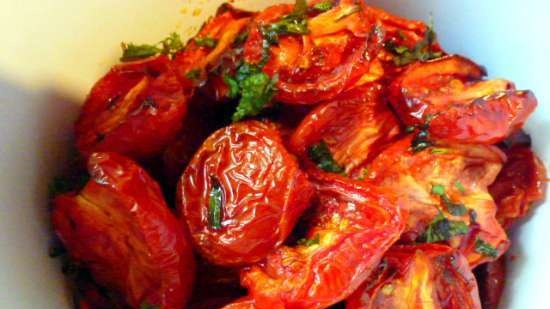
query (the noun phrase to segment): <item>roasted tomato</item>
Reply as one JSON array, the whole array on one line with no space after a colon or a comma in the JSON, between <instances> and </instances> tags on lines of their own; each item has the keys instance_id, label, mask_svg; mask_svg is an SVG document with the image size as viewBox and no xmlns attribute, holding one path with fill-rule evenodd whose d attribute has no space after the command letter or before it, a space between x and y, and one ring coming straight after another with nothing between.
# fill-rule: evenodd
<instances>
[{"instance_id":1,"label":"roasted tomato","mask_svg":"<svg viewBox=\"0 0 550 309\"><path fill-rule=\"evenodd\" d=\"M206 22L194 39L190 40L184 50L177 55L175 59L176 66L184 84L190 87L203 84L207 77L207 73L217 68L222 58L227 52L231 52L231 47L235 40L248 24L250 19L251 14L234 8L228 4L224 4L218 11L217 15Z\"/></svg>"},{"instance_id":2,"label":"roasted tomato","mask_svg":"<svg viewBox=\"0 0 550 309\"><path fill-rule=\"evenodd\" d=\"M435 139L448 142L494 144L503 140L514 131L522 127L526 119L534 110L537 104L536 97L529 91L516 91L513 83L503 80L480 80L485 74L484 69L467 59L457 56L450 56L431 61L413 64L399 76L390 86L390 100L401 118L408 125L429 125L429 133Z\"/></svg>"},{"instance_id":3,"label":"roasted tomato","mask_svg":"<svg viewBox=\"0 0 550 309\"><path fill-rule=\"evenodd\" d=\"M503 292L506 280L506 256L501 256L498 260L478 266L475 270L475 274L478 282L481 300L482 305L484 309L497 309Z\"/></svg>"},{"instance_id":4,"label":"roasted tomato","mask_svg":"<svg viewBox=\"0 0 550 309\"><path fill-rule=\"evenodd\" d=\"M130 160L113 153L94 153L88 159L88 169L91 179L80 192L61 195L55 198L52 219L55 231L66 247L72 259L88 268L97 282L114 292L132 308L138 308L144 304L156 305L164 309L181 309L189 298L194 276L195 264L191 248L177 220L168 209L157 184L147 173Z\"/></svg>"},{"instance_id":5,"label":"roasted tomato","mask_svg":"<svg viewBox=\"0 0 550 309\"><path fill-rule=\"evenodd\" d=\"M481 263L495 259L508 249L509 242L505 232L496 219L496 206L487 188L493 182L500 170L504 160L504 154L494 146L476 145L458 145L436 146L417 152L412 151L413 136L408 136L384 150L371 164L366 166L368 180L379 186L385 187L408 199L406 204L409 214L407 230L402 237L402 241L420 241L433 242L446 241L452 246L460 249L473 267Z\"/></svg>"},{"instance_id":6,"label":"roasted tomato","mask_svg":"<svg viewBox=\"0 0 550 309\"><path fill-rule=\"evenodd\" d=\"M393 114L380 98L381 86L374 84L360 87L342 94L332 101L320 105L305 118L295 131L290 140L290 147L294 153L307 160L310 155L311 147L318 144L322 141L326 144L335 161L341 166L345 167L345 172L349 173L353 169L375 155L378 148L391 140L400 133L399 123Z\"/></svg>"},{"instance_id":7,"label":"roasted tomato","mask_svg":"<svg viewBox=\"0 0 550 309\"><path fill-rule=\"evenodd\" d=\"M85 157L96 151L110 151L120 153L135 159L145 159L160 154L163 150L177 135L180 130L182 121L187 111L187 103L192 90L182 88L172 64L166 56L159 56L153 58L117 65L106 75L95 84L83 106L80 116L75 126L76 143L79 150Z\"/></svg>"},{"instance_id":8,"label":"roasted tomato","mask_svg":"<svg viewBox=\"0 0 550 309\"><path fill-rule=\"evenodd\" d=\"M318 202L307 238L294 247L284 246L271 253L264 263L254 265L242 272L241 283L249 289L249 294L254 300L257 308L325 308L346 298L366 279L379 262L383 254L399 237L404 227L404 223L399 204L388 191L380 192L360 182L334 174L329 174L313 171L312 176L317 184L318 194Z\"/></svg>"},{"instance_id":9,"label":"roasted tomato","mask_svg":"<svg viewBox=\"0 0 550 309\"><path fill-rule=\"evenodd\" d=\"M533 152L530 147L522 146L515 146L506 150L507 160L502 170L493 184L489 187L489 191L498 205L497 218L502 225L507 228L511 226L514 222L526 215L534 204L544 199L545 190L547 181L546 176L546 170L543 163Z\"/></svg>"},{"instance_id":10,"label":"roasted tomato","mask_svg":"<svg viewBox=\"0 0 550 309\"><path fill-rule=\"evenodd\" d=\"M346 309L417 309L434 308L457 309L481 309L476 280L469 267L467 260L459 253L447 246L430 244L410 246L396 246L388 251L378 269L347 301Z\"/></svg>"},{"instance_id":11,"label":"roasted tomato","mask_svg":"<svg viewBox=\"0 0 550 309\"><path fill-rule=\"evenodd\" d=\"M237 300L223 307L222 309L255 309L256 307L253 299L252 299L248 297L244 297L242 298Z\"/></svg>"},{"instance_id":12,"label":"roasted tomato","mask_svg":"<svg viewBox=\"0 0 550 309\"><path fill-rule=\"evenodd\" d=\"M291 231L299 216L308 205L314 189L309 183L305 174L299 168L297 160L284 148L278 132L271 124L254 121L232 124L217 131L207 139L195 155L182 176L179 187L180 211L198 249L210 262L220 265L242 265L255 262L263 258L274 248L282 243Z\"/></svg>"},{"instance_id":13,"label":"roasted tomato","mask_svg":"<svg viewBox=\"0 0 550 309\"><path fill-rule=\"evenodd\" d=\"M300 104L314 104L322 100L331 99L361 78L369 70L371 59L382 46L382 33L375 31L375 17L363 5L350 1L340 1L337 6L320 14L315 13L304 17L296 17L295 8L291 5L278 5L268 8L257 15L252 22L249 35L244 47L244 61L257 65L268 58L263 71L270 76L278 75L276 100L287 103ZM307 30L294 29L289 33L280 32L276 40L268 34L279 31L290 18L307 18ZM272 44L266 54L265 42Z\"/></svg>"}]
</instances>

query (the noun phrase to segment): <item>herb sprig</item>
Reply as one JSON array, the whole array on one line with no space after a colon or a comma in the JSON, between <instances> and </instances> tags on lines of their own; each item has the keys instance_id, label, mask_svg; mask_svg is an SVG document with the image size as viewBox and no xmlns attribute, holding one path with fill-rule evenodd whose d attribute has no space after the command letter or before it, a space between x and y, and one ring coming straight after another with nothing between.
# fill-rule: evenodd
<instances>
[{"instance_id":1,"label":"herb sprig","mask_svg":"<svg viewBox=\"0 0 550 309\"><path fill-rule=\"evenodd\" d=\"M325 171L340 174L344 174L344 167L340 166L333 157L328 146L325 141L321 140L320 142L311 146L308 151L309 156L312 161L316 163L318 167Z\"/></svg>"},{"instance_id":2,"label":"herb sprig","mask_svg":"<svg viewBox=\"0 0 550 309\"><path fill-rule=\"evenodd\" d=\"M120 61L125 62L137 60L154 56L158 54L163 54L172 57L184 48L184 45L179 34L175 32L173 32L166 38L159 42L155 44L147 44L121 43L122 52L122 56L120 57Z\"/></svg>"}]
</instances>

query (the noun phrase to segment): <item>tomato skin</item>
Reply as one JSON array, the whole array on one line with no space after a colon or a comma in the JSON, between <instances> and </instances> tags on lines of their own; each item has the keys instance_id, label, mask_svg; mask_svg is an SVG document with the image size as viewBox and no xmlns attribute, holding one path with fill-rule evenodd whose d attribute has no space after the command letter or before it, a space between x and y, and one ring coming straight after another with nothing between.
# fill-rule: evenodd
<instances>
[{"instance_id":1,"label":"tomato skin","mask_svg":"<svg viewBox=\"0 0 550 309\"><path fill-rule=\"evenodd\" d=\"M522 127L524 122L537 106L537 100L530 91L516 91L513 83L503 80L497 80L481 81L485 73L484 69L466 58L452 55L431 61L413 64L400 75L390 86L390 100L402 120L408 125L417 125L429 123L429 132L432 138L450 143L492 144L500 142L516 130ZM433 117L431 121L426 120L428 116Z\"/></svg>"},{"instance_id":2,"label":"tomato skin","mask_svg":"<svg viewBox=\"0 0 550 309\"><path fill-rule=\"evenodd\" d=\"M438 214L440 209L447 219L463 222L469 226L468 234L451 238L448 243L466 256L472 268L482 263L494 260L508 249L510 243L504 230L496 218L497 207L488 191L488 186L493 183L505 160L505 156L497 147L482 145L440 145L434 146L438 152L430 148L415 153L411 149L413 136L411 135L396 142L386 149L368 165L369 170L367 180L378 186L386 187L407 200L405 206L409 213L407 228L401 239L405 242L414 242L425 232L428 225ZM468 212L463 215L452 215L440 197L432 193L432 189L435 184L443 186L448 197L455 203L461 203L468 209L475 211L475 221ZM497 257L486 256L478 253L475 244L478 237L487 242L497 250Z\"/></svg>"},{"instance_id":3,"label":"tomato skin","mask_svg":"<svg viewBox=\"0 0 550 309\"><path fill-rule=\"evenodd\" d=\"M214 264L232 266L249 264L258 261L266 256L269 251L281 244L291 231L299 216L308 205L313 193L313 189L306 176L299 168L297 160L284 148L278 132L271 124L254 121L248 121L233 124L217 131L208 138L194 156L181 178L179 188L179 211L193 237L195 245L205 258ZM216 178L223 191L221 229L217 230L209 226L208 210L211 190L213 186L213 178Z\"/></svg>"},{"instance_id":4,"label":"tomato skin","mask_svg":"<svg viewBox=\"0 0 550 309\"><path fill-rule=\"evenodd\" d=\"M481 265L477 268L475 270L476 277L478 281L481 300L484 309L497 309L499 305L506 281L506 256L502 256L502 257L492 262Z\"/></svg>"},{"instance_id":5,"label":"tomato skin","mask_svg":"<svg viewBox=\"0 0 550 309\"><path fill-rule=\"evenodd\" d=\"M177 220L167 208L158 185L146 172L130 160L118 154L112 153L94 153L89 158L87 167L92 178L80 192L61 195L55 198L52 219L55 231L66 247L72 259L87 267L97 282L115 292L132 308L138 308L143 303L155 304L167 309L178 309L184 306L190 294L194 276L195 264L190 245Z\"/></svg>"},{"instance_id":6,"label":"tomato skin","mask_svg":"<svg viewBox=\"0 0 550 309\"><path fill-rule=\"evenodd\" d=\"M454 309L481 309L476 280L469 268L467 260L461 255L449 247L435 244L426 244L410 246L395 246L387 252L379 268L347 301L346 309L416 309L431 308Z\"/></svg>"},{"instance_id":7,"label":"tomato skin","mask_svg":"<svg viewBox=\"0 0 550 309\"><path fill-rule=\"evenodd\" d=\"M316 184L318 192L318 202L310 229L307 234L308 239L318 239L318 244L299 245L295 247L283 246L269 254L265 262L254 265L242 272L241 284L248 288L250 297L254 299L257 308L325 308L346 298L364 281L379 262L383 254L398 238L405 225L399 204L388 191L380 192L360 182L334 174L327 174L312 170L311 174Z\"/></svg>"},{"instance_id":8,"label":"tomato skin","mask_svg":"<svg viewBox=\"0 0 550 309\"><path fill-rule=\"evenodd\" d=\"M165 55L117 65L94 85L82 109L80 116L75 125L76 144L79 151L86 157L93 152L111 151L123 154L137 160L146 159L159 154L177 135L187 111L187 102L191 94L190 90L183 89L170 60Z\"/></svg>"},{"instance_id":9,"label":"tomato skin","mask_svg":"<svg viewBox=\"0 0 550 309\"><path fill-rule=\"evenodd\" d=\"M344 93L333 100L322 104L317 107L305 117L290 138L290 149L304 160L308 160L308 149L322 140L327 144L334 158L340 165L345 167L347 173L374 157L380 147L392 140L400 133L400 125L393 114L381 99L381 85L373 84L359 87Z\"/></svg>"},{"instance_id":10,"label":"tomato skin","mask_svg":"<svg viewBox=\"0 0 550 309\"><path fill-rule=\"evenodd\" d=\"M244 297L242 298L237 300L223 307L222 309L256 309L255 305L254 300L248 297Z\"/></svg>"},{"instance_id":11,"label":"tomato skin","mask_svg":"<svg viewBox=\"0 0 550 309\"><path fill-rule=\"evenodd\" d=\"M497 218L505 228L509 228L518 220L524 217L536 203L543 200L545 195L547 181L545 167L543 163L529 147L523 146L514 146L506 150L507 160L495 181L488 189L498 205Z\"/></svg>"}]
</instances>

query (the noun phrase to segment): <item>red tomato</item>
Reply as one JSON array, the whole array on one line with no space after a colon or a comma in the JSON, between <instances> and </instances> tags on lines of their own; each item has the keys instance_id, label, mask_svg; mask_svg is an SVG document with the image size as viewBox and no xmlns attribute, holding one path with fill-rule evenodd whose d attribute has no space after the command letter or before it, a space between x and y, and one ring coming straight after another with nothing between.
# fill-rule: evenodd
<instances>
[{"instance_id":1,"label":"red tomato","mask_svg":"<svg viewBox=\"0 0 550 309\"><path fill-rule=\"evenodd\" d=\"M483 81L479 80L485 75L484 69L472 62L459 56L450 56L431 61L413 64L396 79L390 87L390 100L401 118L408 125L429 124L429 132L432 138L448 142L493 144L503 140L514 131L522 127L526 119L535 109L537 102L533 94L529 91L516 91L513 83L503 80L495 80ZM434 117L430 122L426 117Z\"/></svg>"},{"instance_id":2,"label":"red tomato","mask_svg":"<svg viewBox=\"0 0 550 309\"><path fill-rule=\"evenodd\" d=\"M254 300L248 297L244 297L240 299L223 307L222 309L256 309L255 305Z\"/></svg>"},{"instance_id":3,"label":"red tomato","mask_svg":"<svg viewBox=\"0 0 550 309\"><path fill-rule=\"evenodd\" d=\"M217 131L207 139L195 155L182 176L179 187L180 211L193 237L196 247L212 263L222 265L241 265L256 262L264 257L274 248L282 243L291 231L298 218L309 203L313 190L305 174L301 171L295 158L285 150L278 132L272 125L255 121L235 123ZM218 209L213 209L211 204L215 190L218 195ZM214 211L218 213L218 218L213 220Z\"/></svg>"},{"instance_id":4,"label":"red tomato","mask_svg":"<svg viewBox=\"0 0 550 309\"><path fill-rule=\"evenodd\" d=\"M264 71L271 76L278 74L279 80L277 84L278 92L276 96L276 100L287 103L298 104L314 104L322 100L327 100L333 98L362 77L369 69L372 55L382 47L381 34L374 31L375 18L362 6L349 1L341 1L337 6L326 12L308 18L308 34L280 36L278 43L268 49L269 60L265 66ZM260 28L278 21L293 10L293 5L277 5L260 12L253 21L248 39L244 47L244 61L251 63L258 63L265 57L264 38Z\"/></svg>"},{"instance_id":5,"label":"red tomato","mask_svg":"<svg viewBox=\"0 0 550 309\"><path fill-rule=\"evenodd\" d=\"M481 301L484 309L497 309L503 292L506 280L506 256L502 256L502 257L492 262L479 266L475 271L479 286Z\"/></svg>"},{"instance_id":6,"label":"red tomato","mask_svg":"<svg viewBox=\"0 0 550 309\"><path fill-rule=\"evenodd\" d=\"M497 218L505 228L509 228L514 222L526 215L534 204L544 199L547 180L545 167L541 160L537 157L529 147L523 146L515 146L506 150L507 160L502 170L495 181L488 189L498 205Z\"/></svg>"},{"instance_id":7,"label":"red tomato","mask_svg":"<svg viewBox=\"0 0 550 309\"><path fill-rule=\"evenodd\" d=\"M399 204L388 191L378 191L362 183L334 174L326 174L315 171L311 174L315 179L318 191L318 202L312 222L312 227L307 234L308 241L294 247L282 246L270 254L264 263L256 264L243 271L240 282L246 287L258 308L325 308L346 298L366 279L379 262L383 254L399 237L404 227L404 223Z\"/></svg>"},{"instance_id":8,"label":"red tomato","mask_svg":"<svg viewBox=\"0 0 550 309\"><path fill-rule=\"evenodd\" d=\"M184 85L191 87L204 83L208 72L214 70L220 63L221 59L226 53L231 51L232 45L237 37L248 24L250 19L251 14L247 12L238 10L234 8L230 5L226 4L220 8L217 15L205 23L197 35L193 39L189 41L184 50L177 55L174 61ZM196 39L206 38L215 40L215 46L207 46L197 44Z\"/></svg>"},{"instance_id":9,"label":"red tomato","mask_svg":"<svg viewBox=\"0 0 550 309\"><path fill-rule=\"evenodd\" d=\"M187 102L192 91L183 88L178 79L170 60L165 56L159 56L153 58L117 65L106 75L96 83L83 106L80 116L75 126L76 143L80 152L85 156L97 151L111 151L123 154L135 159L145 159L160 154L163 150L177 135L180 129L187 110Z\"/></svg>"},{"instance_id":10,"label":"red tomato","mask_svg":"<svg viewBox=\"0 0 550 309\"><path fill-rule=\"evenodd\" d=\"M358 289L347 301L346 309L417 309L434 308L457 309L481 309L476 280L469 268L467 260L461 255L448 246L430 244L428 245L402 246L395 246L387 252L377 272Z\"/></svg>"},{"instance_id":11,"label":"red tomato","mask_svg":"<svg viewBox=\"0 0 550 309\"><path fill-rule=\"evenodd\" d=\"M402 236L402 241L414 241L419 239L440 213L444 215L447 220L458 221L468 226L468 234L452 237L446 240L450 245L461 250L473 267L481 263L493 260L508 249L509 241L505 232L496 219L496 206L488 190L488 186L493 182L500 170L505 158L501 151L494 146L476 145L440 145L418 152L411 151L412 136L408 136L384 150L368 167L367 179L376 185L384 187L407 199L406 207L409 212L409 216L406 233ZM496 256L481 254L476 249L476 243L479 238L496 250ZM448 202L440 195L433 192L436 185L443 190Z\"/></svg>"},{"instance_id":12,"label":"red tomato","mask_svg":"<svg viewBox=\"0 0 550 309\"><path fill-rule=\"evenodd\" d=\"M340 165L345 167L347 173L369 159L373 158L379 148L391 140L400 133L399 123L393 114L380 98L381 92L381 85L371 84L346 92L329 102L320 105L304 118L291 137L290 142L290 147L294 153L307 160L310 147L323 141L327 144L333 157Z\"/></svg>"},{"instance_id":13,"label":"red tomato","mask_svg":"<svg viewBox=\"0 0 550 309\"><path fill-rule=\"evenodd\" d=\"M177 220L168 209L157 184L147 173L130 160L113 153L94 153L88 159L88 169L91 179L78 194L72 193L58 196L54 201L55 206L52 216L55 231L64 244L73 259L88 268L97 282L116 293L132 308L138 308L145 303L159 306L165 309L181 309L189 298L194 276L195 265L191 248L186 239Z\"/></svg>"}]
</instances>

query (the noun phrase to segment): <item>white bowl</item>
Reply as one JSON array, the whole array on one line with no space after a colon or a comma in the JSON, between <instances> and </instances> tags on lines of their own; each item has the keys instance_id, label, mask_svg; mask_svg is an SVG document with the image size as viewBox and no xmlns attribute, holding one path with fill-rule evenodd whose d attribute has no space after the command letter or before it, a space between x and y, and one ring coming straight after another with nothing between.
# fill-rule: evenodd
<instances>
[{"instance_id":1,"label":"white bowl","mask_svg":"<svg viewBox=\"0 0 550 309\"><path fill-rule=\"evenodd\" d=\"M72 125L84 96L92 85L117 59L120 41L156 42L170 32L177 31L187 36L193 34L207 16L213 13L221 0L134 0L130 1L92 0L83 1L51 0L3 0L0 4L0 105L2 109L0 113L0 270L0 307L15 309L39 308L54 309L71 308L58 262L47 257L48 241L50 237L47 204L47 186L51 178L58 172L67 156L71 138ZM550 162L550 112L550 91L548 75L550 71L550 51L548 7L545 0L508 1L504 0L463 0L459 1L423 0L379 0L372 3L409 17L427 20L432 13L441 43L448 51L463 54L486 66L492 76L500 76L514 80L519 87L535 90L540 106L526 127L534 139L534 148L546 163ZM510 263L507 288L502 309L548 308L550 301L550 277L548 237L550 233L550 209L543 204L528 221L514 232L512 254L516 259ZM234 1L251 10L275 1Z\"/></svg>"}]
</instances>

